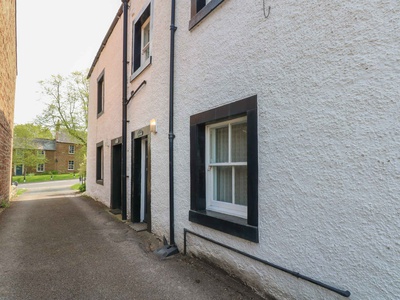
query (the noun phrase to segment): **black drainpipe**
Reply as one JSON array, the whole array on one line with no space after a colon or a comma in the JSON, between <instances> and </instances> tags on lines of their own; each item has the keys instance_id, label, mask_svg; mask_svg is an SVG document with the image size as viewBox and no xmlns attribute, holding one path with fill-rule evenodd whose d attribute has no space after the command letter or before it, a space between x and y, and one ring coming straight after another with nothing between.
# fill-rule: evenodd
<instances>
[{"instance_id":1,"label":"black drainpipe","mask_svg":"<svg viewBox=\"0 0 400 300\"><path fill-rule=\"evenodd\" d=\"M175 31L178 29L175 25L175 0L171 0L171 19L170 32L171 30L170 39L170 66L169 101L169 168L169 187L170 195L169 193L170 216L170 244L168 244L164 238L164 247L156 250L155 252L159 257L164 258L178 253L179 252L175 244L174 235L174 173L173 150L173 143L175 136L173 130L173 120L174 112L173 114L174 92L174 61Z\"/></svg>"},{"instance_id":2,"label":"black drainpipe","mask_svg":"<svg viewBox=\"0 0 400 300\"><path fill-rule=\"evenodd\" d=\"M127 153L127 63L127 39L128 17L128 0L122 0L123 6L123 65L122 88L122 156L121 160L122 170L121 196L121 202L122 220L127 220L127 203L126 199L127 191Z\"/></svg>"},{"instance_id":3,"label":"black drainpipe","mask_svg":"<svg viewBox=\"0 0 400 300\"><path fill-rule=\"evenodd\" d=\"M170 70L169 105L169 187L170 193L169 197L170 211L170 245L175 245L174 234L174 175L173 146L173 142L175 137L173 129L173 118L174 114L173 110L174 98L174 68L175 36L175 32L177 28L175 25L175 0L171 0L171 7L170 44Z\"/></svg>"}]
</instances>

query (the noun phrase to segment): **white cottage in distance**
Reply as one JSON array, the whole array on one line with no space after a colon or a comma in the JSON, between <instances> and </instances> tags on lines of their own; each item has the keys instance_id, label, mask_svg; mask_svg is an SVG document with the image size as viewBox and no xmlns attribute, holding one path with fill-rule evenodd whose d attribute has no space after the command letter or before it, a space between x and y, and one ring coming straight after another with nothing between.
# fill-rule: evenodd
<instances>
[{"instance_id":1,"label":"white cottage in distance","mask_svg":"<svg viewBox=\"0 0 400 300\"><path fill-rule=\"evenodd\" d=\"M377 0L367 5L361 0L317 3L308 1L259 1L249 0L173 1L145 0L123 2L90 70L90 84L87 193L133 223L145 223L148 231L167 238L178 250L215 263L256 290L261 296L282 299L400 299L400 136L399 132L400 94L400 2Z\"/></svg>"}]
</instances>

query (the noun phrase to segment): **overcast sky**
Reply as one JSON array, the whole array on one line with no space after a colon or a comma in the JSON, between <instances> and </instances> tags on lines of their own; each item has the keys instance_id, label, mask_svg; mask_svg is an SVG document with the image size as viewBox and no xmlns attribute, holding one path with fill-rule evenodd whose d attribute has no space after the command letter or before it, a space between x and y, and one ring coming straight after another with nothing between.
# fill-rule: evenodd
<instances>
[{"instance_id":1,"label":"overcast sky","mask_svg":"<svg viewBox=\"0 0 400 300\"><path fill-rule=\"evenodd\" d=\"M69 0L65 1L55 0L17 0L17 48L18 70L16 96L15 116L14 120L16 124L24 124L33 121L43 110L43 105L40 101L40 87L38 83L41 80L49 79L51 75L61 74L66 75L76 70L82 71L90 67L103 39L109 28L121 4L121 0Z\"/></svg>"}]
</instances>

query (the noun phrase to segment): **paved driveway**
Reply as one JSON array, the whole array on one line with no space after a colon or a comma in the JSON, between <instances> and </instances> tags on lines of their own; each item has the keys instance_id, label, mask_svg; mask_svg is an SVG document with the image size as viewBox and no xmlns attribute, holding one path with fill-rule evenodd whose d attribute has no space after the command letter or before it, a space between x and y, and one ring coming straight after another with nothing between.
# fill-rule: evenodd
<instances>
[{"instance_id":1,"label":"paved driveway","mask_svg":"<svg viewBox=\"0 0 400 300\"><path fill-rule=\"evenodd\" d=\"M73 183L61 183L24 185L28 192L19 197L11 206L0 214L0 299L225 299L261 299L249 289L221 272L194 259L177 255L165 260L160 260L149 250L155 247L158 241L155 237L145 232L137 232L108 213L105 207L89 198L81 197L68 188Z\"/></svg>"}]
</instances>

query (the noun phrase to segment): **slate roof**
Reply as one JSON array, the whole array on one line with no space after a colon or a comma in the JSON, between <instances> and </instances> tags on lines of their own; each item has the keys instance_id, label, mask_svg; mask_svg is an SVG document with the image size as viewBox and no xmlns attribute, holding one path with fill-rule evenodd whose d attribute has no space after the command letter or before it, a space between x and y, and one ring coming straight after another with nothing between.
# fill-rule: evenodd
<instances>
[{"instance_id":1,"label":"slate roof","mask_svg":"<svg viewBox=\"0 0 400 300\"><path fill-rule=\"evenodd\" d=\"M56 149L56 141L54 140L37 138L32 140L31 142L26 140L27 139L19 138L15 138L14 141L14 146L12 146L16 149L34 149L50 151L55 151Z\"/></svg>"}]
</instances>

